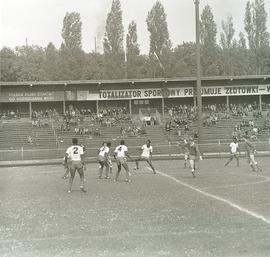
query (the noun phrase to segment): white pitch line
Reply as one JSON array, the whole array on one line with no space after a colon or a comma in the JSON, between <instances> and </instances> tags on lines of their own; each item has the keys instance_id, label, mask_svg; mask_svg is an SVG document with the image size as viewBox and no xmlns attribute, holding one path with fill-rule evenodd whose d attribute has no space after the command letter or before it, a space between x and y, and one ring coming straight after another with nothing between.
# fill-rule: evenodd
<instances>
[{"instance_id":1,"label":"white pitch line","mask_svg":"<svg viewBox=\"0 0 270 257\"><path fill-rule=\"evenodd\" d=\"M173 236L183 236L191 234L208 234L208 235L212 234L214 235L219 233L215 231L199 230L198 231L194 230L195 231L175 232L156 232L150 233L152 232L144 233L126 233L106 235L91 235L75 236L71 235L55 236L46 237L34 238L12 239L0 240L0 245L3 244L8 244L12 243L13 244L27 242L38 242L42 241L61 240L65 240L70 239L74 240L87 239L113 239L118 238L118 239L122 238L125 239L129 237L132 238L138 237L139 238L146 237ZM235 232L228 231L225 233L233 233Z\"/></svg>"},{"instance_id":2,"label":"white pitch line","mask_svg":"<svg viewBox=\"0 0 270 257\"><path fill-rule=\"evenodd\" d=\"M186 187L203 195L216 200L224 203L242 212L247 214L264 222L269 225L270 225L270 220L261 215L249 210L242 207L228 200L218 196L212 194L201 190L173 177L165 173L158 171L156 172L164 177L168 178L181 185Z\"/></svg>"},{"instance_id":3,"label":"white pitch line","mask_svg":"<svg viewBox=\"0 0 270 257\"><path fill-rule=\"evenodd\" d=\"M221 189L234 187L245 186L255 185L262 184L270 182L270 178L265 178L265 179L260 181L247 183L234 184L221 186L214 186L204 187L200 189Z\"/></svg>"}]
</instances>

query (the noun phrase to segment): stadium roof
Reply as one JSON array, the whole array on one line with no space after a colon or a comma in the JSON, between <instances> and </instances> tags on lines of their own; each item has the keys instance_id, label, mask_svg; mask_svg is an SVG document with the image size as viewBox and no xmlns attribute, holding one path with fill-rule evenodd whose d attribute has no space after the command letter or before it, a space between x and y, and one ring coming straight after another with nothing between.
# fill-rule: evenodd
<instances>
[{"instance_id":1,"label":"stadium roof","mask_svg":"<svg viewBox=\"0 0 270 257\"><path fill-rule=\"evenodd\" d=\"M196 81L196 77L183 77L181 78L165 78L131 79L126 79L104 80L73 80L51 81L28 81L10 82L6 82L0 81L0 85L12 85L16 86L23 85L72 85L77 84L75 85L92 84L126 84L133 83L131 84L150 83L157 83L161 82L165 83L174 82ZM202 77L201 80L204 81L218 81L227 80L231 81L236 80L259 80L261 79L266 80L270 80L270 74L265 75L259 75L237 76L222 76Z\"/></svg>"}]
</instances>

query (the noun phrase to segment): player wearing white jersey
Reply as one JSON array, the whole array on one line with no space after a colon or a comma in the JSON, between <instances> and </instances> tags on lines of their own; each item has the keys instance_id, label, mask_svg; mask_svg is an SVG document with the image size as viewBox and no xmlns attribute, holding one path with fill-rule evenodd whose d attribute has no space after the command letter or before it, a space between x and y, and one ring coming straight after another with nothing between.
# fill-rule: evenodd
<instances>
[{"instance_id":1,"label":"player wearing white jersey","mask_svg":"<svg viewBox=\"0 0 270 257\"><path fill-rule=\"evenodd\" d=\"M142 152L140 156L140 157L135 160L136 164L136 167L133 169L138 170L139 168L139 161L143 160L147 162L151 168L154 174L156 174L156 172L151 160L152 156L153 148L151 145L151 141L147 139L146 144L144 144L141 148Z\"/></svg>"},{"instance_id":2,"label":"player wearing white jersey","mask_svg":"<svg viewBox=\"0 0 270 257\"><path fill-rule=\"evenodd\" d=\"M130 182L130 173L129 168L127 162L127 157L132 160L128 153L128 149L126 145L125 144L124 140L121 140L119 146L117 146L114 152L114 158L115 158L117 163L118 169L116 173L115 180L113 181L117 181L121 170L122 165L123 166L126 172L126 182Z\"/></svg>"},{"instance_id":3,"label":"player wearing white jersey","mask_svg":"<svg viewBox=\"0 0 270 257\"><path fill-rule=\"evenodd\" d=\"M72 141L72 146L71 146L66 150L66 154L67 158L69 158L71 162L70 167L70 176L68 192L70 193L71 191L72 186L74 178L76 171L78 171L80 177L81 183L80 188L82 192L86 192L86 190L84 188L84 169L85 165L84 158L84 154L83 147L79 145L78 144L78 140L77 138L73 138Z\"/></svg>"},{"instance_id":4,"label":"player wearing white jersey","mask_svg":"<svg viewBox=\"0 0 270 257\"><path fill-rule=\"evenodd\" d=\"M109 164L108 159L109 151L110 151L109 147L108 147L106 142L103 142L101 148L99 150L98 154L99 172L99 177L101 180L103 171L104 165L106 169L106 173L105 178L108 179L109 177Z\"/></svg>"},{"instance_id":5,"label":"player wearing white jersey","mask_svg":"<svg viewBox=\"0 0 270 257\"><path fill-rule=\"evenodd\" d=\"M71 161L67 156L66 154L65 157L63 159L63 164L65 171L64 175L62 177L63 179L67 179L70 172L71 162ZM83 149L85 155L86 150L85 146L81 144L80 145Z\"/></svg>"},{"instance_id":6,"label":"player wearing white jersey","mask_svg":"<svg viewBox=\"0 0 270 257\"><path fill-rule=\"evenodd\" d=\"M229 146L230 148L230 157L228 161L226 162L224 166L226 167L231 161L235 158L237 162L237 167L239 167L239 154L240 156L239 150L239 146L237 138L234 137L233 139L233 143L232 141Z\"/></svg>"}]
</instances>

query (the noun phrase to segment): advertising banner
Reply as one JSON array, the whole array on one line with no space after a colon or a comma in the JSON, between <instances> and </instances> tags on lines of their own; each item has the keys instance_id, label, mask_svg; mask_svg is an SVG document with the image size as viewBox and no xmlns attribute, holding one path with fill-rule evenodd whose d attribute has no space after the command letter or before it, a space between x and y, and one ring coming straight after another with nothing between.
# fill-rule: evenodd
<instances>
[{"instance_id":1,"label":"advertising banner","mask_svg":"<svg viewBox=\"0 0 270 257\"><path fill-rule=\"evenodd\" d=\"M145 99L166 98L177 98L192 97L196 96L196 88L190 87L178 87L174 88L153 88L133 89L101 90L97 91L85 90L79 90L65 91L65 101L70 101L111 100ZM202 87L201 91L203 97L222 96L236 96L259 95L270 95L270 85L243 85L239 86L220 86ZM36 92L38 91L30 92L2 92L0 94L0 102L41 102L60 101L64 101L64 91L44 91Z\"/></svg>"},{"instance_id":2,"label":"advertising banner","mask_svg":"<svg viewBox=\"0 0 270 257\"><path fill-rule=\"evenodd\" d=\"M159 88L148 89L150 88L142 89L131 89L109 90L101 90L98 92L92 93L89 91L78 91L78 100L110 100L133 99L143 99L166 98L173 98L194 97L196 94L196 90L192 87L181 87L177 88L167 88L163 89ZM233 96L256 95L265 95L270 94L270 85L252 85L254 86L246 85L242 85L240 86L222 86L206 87L202 87L202 96L206 97L215 96Z\"/></svg>"},{"instance_id":3,"label":"advertising banner","mask_svg":"<svg viewBox=\"0 0 270 257\"><path fill-rule=\"evenodd\" d=\"M42 102L59 101L63 101L64 97L64 92L58 91L48 92L50 91L44 91L40 92L1 92L0 95L0 102Z\"/></svg>"}]
</instances>

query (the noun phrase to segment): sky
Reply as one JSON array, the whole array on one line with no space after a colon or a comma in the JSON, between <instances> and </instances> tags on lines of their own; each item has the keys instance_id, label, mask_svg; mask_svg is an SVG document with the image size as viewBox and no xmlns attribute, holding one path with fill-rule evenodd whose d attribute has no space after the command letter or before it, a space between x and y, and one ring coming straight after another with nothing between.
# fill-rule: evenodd
<instances>
[{"instance_id":1,"label":"sky","mask_svg":"<svg viewBox=\"0 0 270 257\"><path fill-rule=\"evenodd\" d=\"M13 48L25 44L27 39L29 45L37 45L45 47L49 42L53 42L58 49L62 41L61 32L63 23L63 19L66 13L74 11L80 13L82 22L82 46L85 52L89 52L93 51L95 47L95 37L97 40L98 51L102 51L102 41L105 29L106 14L110 11L112 0L0 0L0 7L1 11L0 16L0 48L5 46ZM195 8L193 0L160 0L165 9L170 37L173 47L184 42L195 41ZM122 8L125 36L127 32L128 24L133 20L137 23L138 41L142 53L148 53L149 47L149 34L147 30L146 22L147 14L151 9L156 0L120 0ZM228 14L232 14L237 37L240 31L244 31L244 18L245 8L247 0L200 0L200 12L205 5L209 4L212 9L215 21L218 27L218 36L221 30L221 22L226 19ZM268 16L267 26L270 33L270 0L265 0L265 6Z\"/></svg>"}]
</instances>

